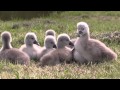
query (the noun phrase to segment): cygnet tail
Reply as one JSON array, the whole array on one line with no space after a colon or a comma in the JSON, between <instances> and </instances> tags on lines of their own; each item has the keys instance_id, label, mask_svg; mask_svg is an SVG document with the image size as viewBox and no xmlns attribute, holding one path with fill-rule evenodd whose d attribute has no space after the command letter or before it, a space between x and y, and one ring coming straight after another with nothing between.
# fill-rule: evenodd
<instances>
[{"instance_id":1,"label":"cygnet tail","mask_svg":"<svg viewBox=\"0 0 120 90\"><path fill-rule=\"evenodd\" d=\"M107 60L116 60L117 58L117 54L113 51L111 49L107 48L108 49L105 53L104 51L104 56L108 57L107 58Z\"/></svg>"}]
</instances>

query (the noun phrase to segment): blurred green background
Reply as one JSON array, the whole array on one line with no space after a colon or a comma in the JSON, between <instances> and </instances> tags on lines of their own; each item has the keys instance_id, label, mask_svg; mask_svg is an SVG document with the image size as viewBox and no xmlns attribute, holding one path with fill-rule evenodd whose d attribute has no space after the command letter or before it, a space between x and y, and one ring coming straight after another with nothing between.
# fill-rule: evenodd
<instances>
[{"instance_id":1,"label":"blurred green background","mask_svg":"<svg viewBox=\"0 0 120 90\"><path fill-rule=\"evenodd\" d=\"M48 16L52 13L54 12L58 13L61 11L0 11L0 19L3 20L10 20L14 18L23 19L29 19L37 17L40 17L43 16L41 17Z\"/></svg>"}]
</instances>

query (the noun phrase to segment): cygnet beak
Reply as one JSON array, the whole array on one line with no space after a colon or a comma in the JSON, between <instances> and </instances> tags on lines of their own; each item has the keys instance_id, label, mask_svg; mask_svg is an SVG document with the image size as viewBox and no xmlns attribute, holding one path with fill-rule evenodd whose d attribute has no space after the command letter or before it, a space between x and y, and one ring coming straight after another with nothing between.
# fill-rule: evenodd
<instances>
[{"instance_id":1,"label":"cygnet beak","mask_svg":"<svg viewBox=\"0 0 120 90\"><path fill-rule=\"evenodd\" d=\"M54 44L53 48L57 48L58 47Z\"/></svg>"},{"instance_id":2,"label":"cygnet beak","mask_svg":"<svg viewBox=\"0 0 120 90\"><path fill-rule=\"evenodd\" d=\"M41 45L35 40L33 43L39 46Z\"/></svg>"},{"instance_id":3,"label":"cygnet beak","mask_svg":"<svg viewBox=\"0 0 120 90\"><path fill-rule=\"evenodd\" d=\"M70 40L69 45L74 46L74 45Z\"/></svg>"}]
</instances>

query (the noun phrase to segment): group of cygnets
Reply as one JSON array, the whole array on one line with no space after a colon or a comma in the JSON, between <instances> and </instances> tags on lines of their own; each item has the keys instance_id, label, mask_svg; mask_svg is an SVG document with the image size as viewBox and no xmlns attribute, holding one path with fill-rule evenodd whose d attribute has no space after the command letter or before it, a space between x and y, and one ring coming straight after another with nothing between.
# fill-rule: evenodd
<instances>
[{"instance_id":1,"label":"group of cygnets","mask_svg":"<svg viewBox=\"0 0 120 90\"><path fill-rule=\"evenodd\" d=\"M29 32L25 35L24 44L19 49L15 48L14 49L11 45L12 40L11 33L7 31L2 32L1 36L2 40L2 47L0 51L0 60L5 60L10 62L14 64L16 64L29 65L31 60L35 60L39 65L40 66L50 65L51 66L62 63L70 63L75 62L80 64L95 63L106 61L116 60L117 59L117 55L114 51L109 48L103 43L100 41L95 39L91 39L90 36L89 27L87 23L85 22L78 22L77 25L77 36L75 40L74 38L72 42L72 40L68 34L64 33L58 35L56 41L56 33L54 30L50 29L45 32L44 46L42 47L38 42L37 37L34 32Z\"/></svg>"}]
</instances>

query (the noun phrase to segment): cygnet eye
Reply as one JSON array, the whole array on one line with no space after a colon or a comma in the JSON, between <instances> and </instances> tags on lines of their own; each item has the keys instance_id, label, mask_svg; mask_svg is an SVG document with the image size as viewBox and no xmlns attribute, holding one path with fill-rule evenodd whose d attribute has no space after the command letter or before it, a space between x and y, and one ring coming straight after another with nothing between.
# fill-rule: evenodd
<instances>
[{"instance_id":1,"label":"cygnet eye","mask_svg":"<svg viewBox=\"0 0 120 90\"><path fill-rule=\"evenodd\" d=\"M53 44L53 42L49 42L52 44Z\"/></svg>"},{"instance_id":2,"label":"cygnet eye","mask_svg":"<svg viewBox=\"0 0 120 90\"><path fill-rule=\"evenodd\" d=\"M66 41L69 41L67 38Z\"/></svg>"},{"instance_id":3,"label":"cygnet eye","mask_svg":"<svg viewBox=\"0 0 120 90\"><path fill-rule=\"evenodd\" d=\"M35 38L30 38L33 39Z\"/></svg>"},{"instance_id":4,"label":"cygnet eye","mask_svg":"<svg viewBox=\"0 0 120 90\"><path fill-rule=\"evenodd\" d=\"M84 27L81 27L82 32L84 29Z\"/></svg>"}]
</instances>

